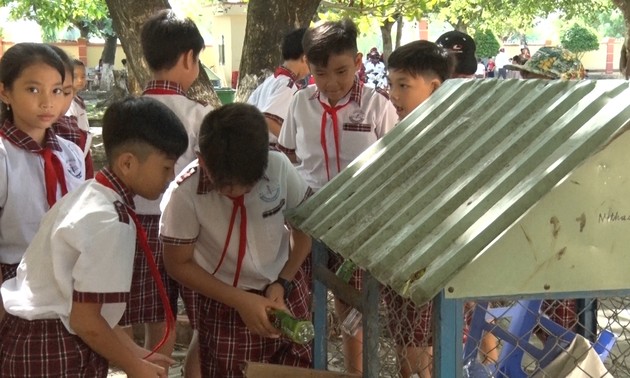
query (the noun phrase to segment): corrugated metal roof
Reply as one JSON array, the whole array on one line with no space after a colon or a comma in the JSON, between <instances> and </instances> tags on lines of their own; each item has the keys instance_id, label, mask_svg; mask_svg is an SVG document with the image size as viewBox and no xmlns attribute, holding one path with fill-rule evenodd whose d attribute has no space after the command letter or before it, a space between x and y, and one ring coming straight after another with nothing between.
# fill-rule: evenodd
<instances>
[{"instance_id":1,"label":"corrugated metal roof","mask_svg":"<svg viewBox=\"0 0 630 378\"><path fill-rule=\"evenodd\" d=\"M630 119L630 94L628 82L617 80L586 81L494 80L449 80L422 105L299 208L287 214L290 222L327 244L330 248L365 268L381 282L419 303L425 302L438 293L451 278L576 167L611 140Z\"/></svg>"}]
</instances>

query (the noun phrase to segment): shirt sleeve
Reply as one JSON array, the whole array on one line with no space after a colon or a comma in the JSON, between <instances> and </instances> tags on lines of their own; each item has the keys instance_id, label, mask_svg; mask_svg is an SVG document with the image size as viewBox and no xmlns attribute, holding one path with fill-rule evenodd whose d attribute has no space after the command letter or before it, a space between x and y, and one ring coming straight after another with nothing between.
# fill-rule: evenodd
<instances>
[{"instance_id":1,"label":"shirt sleeve","mask_svg":"<svg viewBox=\"0 0 630 378\"><path fill-rule=\"evenodd\" d=\"M161 206L162 212L160 223L160 238L164 243L173 244L184 244L193 243L196 241L200 231L200 225L195 208L193 196L197 195L195 191L187 190L188 188L173 183L164 195Z\"/></svg>"},{"instance_id":2,"label":"shirt sleeve","mask_svg":"<svg viewBox=\"0 0 630 378\"><path fill-rule=\"evenodd\" d=\"M294 208L301 204L309 193L309 187L287 157L282 154L278 154L281 155L283 167L285 172L287 193L287 203L286 208Z\"/></svg>"},{"instance_id":3,"label":"shirt sleeve","mask_svg":"<svg viewBox=\"0 0 630 378\"><path fill-rule=\"evenodd\" d=\"M66 227L64 240L70 244L75 243L75 248L79 254L72 271L75 291L83 293L126 293L130 291L136 242L136 231L132 219L128 223L121 221L117 212L94 212L77 222Z\"/></svg>"},{"instance_id":4,"label":"shirt sleeve","mask_svg":"<svg viewBox=\"0 0 630 378\"><path fill-rule=\"evenodd\" d=\"M280 118L283 120L287 117L288 112L291 101L295 92L295 88L286 85L279 88L267 98L265 105L260 107L260 111L264 113L268 113Z\"/></svg>"},{"instance_id":5,"label":"shirt sleeve","mask_svg":"<svg viewBox=\"0 0 630 378\"><path fill-rule=\"evenodd\" d=\"M380 139L395 126L398 121L398 116L395 108L392 103L388 100L384 98L385 103L383 104L384 110L382 113L383 115L381 120L377 126L377 137Z\"/></svg>"},{"instance_id":6,"label":"shirt sleeve","mask_svg":"<svg viewBox=\"0 0 630 378\"><path fill-rule=\"evenodd\" d=\"M300 97L299 93L293 96L292 97L289 106L287 115L284 121L278 138L278 142L283 148L291 150L295 150L296 148L297 123L296 116L296 109L298 106Z\"/></svg>"}]
</instances>

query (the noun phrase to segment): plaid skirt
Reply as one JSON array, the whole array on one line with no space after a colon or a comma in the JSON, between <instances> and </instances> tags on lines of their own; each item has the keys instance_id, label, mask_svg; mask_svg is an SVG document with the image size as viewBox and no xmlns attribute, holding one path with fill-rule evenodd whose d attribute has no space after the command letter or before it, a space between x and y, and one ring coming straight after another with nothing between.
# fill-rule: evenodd
<instances>
[{"instance_id":1,"label":"plaid skirt","mask_svg":"<svg viewBox=\"0 0 630 378\"><path fill-rule=\"evenodd\" d=\"M7 280L15 277L16 275L17 268L19 264L0 264L0 270L2 273L2 282L7 281Z\"/></svg>"},{"instance_id":2,"label":"plaid skirt","mask_svg":"<svg viewBox=\"0 0 630 378\"><path fill-rule=\"evenodd\" d=\"M246 361L250 361L308 368L312 366L312 352L311 345L299 345L285 338L266 338L250 333L235 309L201 295L199 295L199 333L202 377L207 378L220 377L224 378L243 377L243 371ZM295 287L286 305L297 318L310 318L310 312L308 304L309 295L307 285L301 269L294 279Z\"/></svg>"},{"instance_id":3,"label":"plaid skirt","mask_svg":"<svg viewBox=\"0 0 630 378\"><path fill-rule=\"evenodd\" d=\"M78 336L70 334L59 319L29 321L7 314L0 324L0 332L3 336L0 340L0 376L6 378L13 377L17 378L52 377L80 378L87 377L107 377L108 371L108 361L89 348Z\"/></svg>"},{"instance_id":4,"label":"plaid skirt","mask_svg":"<svg viewBox=\"0 0 630 378\"><path fill-rule=\"evenodd\" d=\"M143 251L136 243L132 281L129 299L125 312L119 323L122 327L137 324L164 322L166 318L165 310L159 295L156 283L152 276ZM145 230L149 244L166 290L173 313L177 313L177 300L179 292L179 284L167 275L163 258L163 245L159 238L159 215L139 215L138 217Z\"/></svg>"},{"instance_id":5,"label":"plaid skirt","mask_svg":"<svg viewBox=\"0 0 630 378\"><path fill-rule=\"evenodd\" d=\"M394 340L397 346L416 347L423 347L432 346L432 300L421 306L417 305L408 298L404 298L398 294L391 288L385 287L383 291L384 300L387 305L387 324L390 335Z\"/></svg>"}]
</instances>

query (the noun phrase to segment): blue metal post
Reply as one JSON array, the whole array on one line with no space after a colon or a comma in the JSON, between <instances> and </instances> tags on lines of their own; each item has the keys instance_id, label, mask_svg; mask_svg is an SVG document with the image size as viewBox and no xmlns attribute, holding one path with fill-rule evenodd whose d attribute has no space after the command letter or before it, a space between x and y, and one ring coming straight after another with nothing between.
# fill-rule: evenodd
<instances>
[{"instance_id":1,"label":"blue metal post","mask_svg":"<svg viewBox=\"0 0 630 378\"><path fill-rule=\"evenodd\" d=\"M327 290L326 285L315 278L313 274L313 303L313 322L315 330L315 335L313 347L314 369L321 370L327 370L328 366L327 343L328 330L327 325ZM322 244L314 240L311 253L313 272L315 266L320 265L326 266L328 259L328 253Z\"/></svg>"},{"instance_id":2,"label":"blue metal post","mask_svg":"<svg viewBox=\"0 0 630 378\"><path fill-rule=\"evenodd\" d=\"M463 304L461 300L446 299L443 291L434 298L433 315L433 321L434 359L433 363L434 367L434 377L447 378L451 378L462 377L463 342Z\"/></svg>"},{"instance_id":3,"label":"blue metal post","mask_svg":"<svg viewBox=\"0 0 630 378\"><path fill-rule=\"evenodd\" d=\"M378 355L380 335L379 313L380 293L380 283L370 275L367 271L363 271L362 299L363 309L362 317L363 339L363 377L372 378L379 378L381 365Z\"/></svg>"}]
</instances>

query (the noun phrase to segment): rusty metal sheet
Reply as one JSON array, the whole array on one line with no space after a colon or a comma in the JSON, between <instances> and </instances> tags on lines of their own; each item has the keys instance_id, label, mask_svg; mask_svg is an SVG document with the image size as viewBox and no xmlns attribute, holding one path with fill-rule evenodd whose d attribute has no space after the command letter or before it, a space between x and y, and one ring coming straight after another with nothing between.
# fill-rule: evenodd
<instances>
[{"instance_id":1,"label":"rusty metal sheet","mask_svg":"<svg viewBox=\"0 0 630 378\"><path fill-rule=\"evenodd\" d=\"M531 80L448 80L432 97L413 112L381 140L368 149L345 170L299 208L287 214L290 222L326 243L329 247L367 269L380 281L419 303L424 303L441 290L461 271L574 170L603 148L619 133L630 118L630 93L627 82L613 80L568 82ZM520 267L497 266L496 269L516 269ZM466 285L476 285L466 278Z\"/></svg>"}]
</instances>

